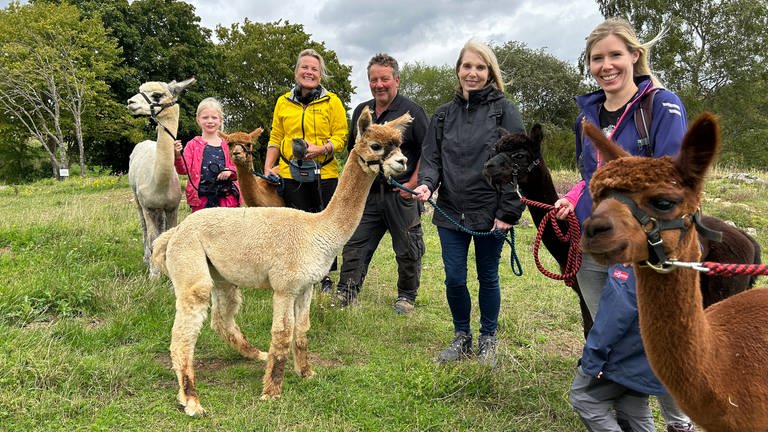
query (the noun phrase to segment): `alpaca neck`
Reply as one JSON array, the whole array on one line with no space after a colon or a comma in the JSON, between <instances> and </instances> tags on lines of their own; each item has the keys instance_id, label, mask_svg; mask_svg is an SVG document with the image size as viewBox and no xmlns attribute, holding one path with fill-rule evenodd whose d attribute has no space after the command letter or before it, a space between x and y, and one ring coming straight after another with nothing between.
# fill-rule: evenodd
<instances>
[{"instance_id":1,"label":"alpaca neck","mask_svg":"<svg viewBox=\"0 0 768 432\"><path fill-rule=\"evenodd\" d=\"M708 388L701 377L706 376L711 368L711 358L715 350L710 334L710 328L704 312L699 284L699 274L691 269L677 269L665 274L659 273L648 267L640 267L635 265L640 326L643 340L648 358L656 374L673 395L687 394L689 398L693 395L705 399L711 399L713 390ZM687 244L678 259L684 261L695 261L699 259L698 238L695 229L691 228L683 241Z\"/></svg>"},{"instance_id":2,"label":"alpaca neck","mask_svg":"<svg viewBox=\"0 0 768 432\"><path fill-rule=\"evenodd\" d=\"M526 176L525 180L518 182L522 195L526 198L532 201L540 202L546 204L554 204L559 198L550 173L542 160L540 164ZM548 211L532 206L528 208L537 227Z\"/></svg>"},{"instance_id":3,"label":"alpaca neck","mask_svg":"<svg viewBox=\"0 0 768 432\"><path fill-rule=\"evenodd\" d=\"M341 176L336 190L326 208L319 214L324 224L332 227L344 244L352 235L360 222L370 188L377 174L363 170L357 151L353 149L349 154L348 159Z\"/></svg>"},{"instance_id":4,"label":"alpaca neck","mask_svg":"<svg viewBox=\"0 0 768 432\"><path fill-rule=\"evenodd\" d=\"M174 105L165 109L157 115L156 120L158 124L156 129L157 131L155 162L153 169L153 183L160 190L165 190L169 185L171 180L175 173L174 162L175 154L174 145L174 141L177 134L179 118L179 109L178 105Z\"/></svg>"},{"instance_id":5,"label":"alpaca neck","mask_svg":"<svg viewBox=\"0 0 768 432\"><path fill-rule=\"evenodd\" d=\"M240 183L240 190L245 203L250 206L255 206L258 199L256 176L251 173L252 166L252 158L248 157L243 163L235 160L234 162L236 169L238 182Z\"/></svg>"}]
</instances>

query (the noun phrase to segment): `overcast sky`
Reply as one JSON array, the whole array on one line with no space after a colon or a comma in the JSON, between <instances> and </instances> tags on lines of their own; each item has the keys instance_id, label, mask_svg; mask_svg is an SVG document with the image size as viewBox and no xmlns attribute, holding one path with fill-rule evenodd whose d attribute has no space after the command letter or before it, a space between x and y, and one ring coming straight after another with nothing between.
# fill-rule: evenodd
<instances>
[{"instance_id":1,"label":"overcast sky","mask_svg":"<svg viewBox=\"0 0 768 432\"><path fill-rule=\"evenodd\" d=\"M464 42L471 38L502 44L512 40L522 42L532 49L542 49L560 59L575 64L584 46L584 38L603 19L594 0L390 0L381 2L360 0L186 0L194 6L203 26L213 29L218 23L225 26L248 19L255 22L270 22L281 20L301 24L314 41L325 42L326 47L336 52L341 63L352 66L351 80L356 92L352 97L352 107L370 98L365 69L371 56L379 52L386 52L394 56L401 64L419 62L430 65L453 65ZM5 7L9 0L0 0L0 6Z\"/></svg>"}]
</instances>

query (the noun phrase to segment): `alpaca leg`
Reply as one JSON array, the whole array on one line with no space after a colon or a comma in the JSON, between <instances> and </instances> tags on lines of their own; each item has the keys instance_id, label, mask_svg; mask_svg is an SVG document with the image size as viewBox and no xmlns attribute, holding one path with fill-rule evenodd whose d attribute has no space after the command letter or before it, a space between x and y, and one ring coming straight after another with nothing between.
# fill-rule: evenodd
<instances>
[{"instance_id":1,"label":"alpaca leg","mask_svg":"<svg viewBox=\"0 0 768 432\"><path fill-rule=\"evenodd\" d=\"M277 288L273 296L273 318L271 336L272 337L263 380L263 390L261 396L262 400L276 399L280 397L287 359L291 342L295 319L294 312L295 297L289 294L283 294Z\"/></svg>"},{"instance_id":2,"label":"alpaca leg","mask_svg":"<svg viewBox=\"0 0 768 432\"><path fill-rule=\"evenodd\" d=\"M201 406L195 386L194 361L194 348L207 313L209 286L193 286L188 289L177 289L176 313L172 331L170 348L172 364L177 376L179 387L177 399L187 415L195 417L205 415L205 409Z\"/></svg>"},{"instance_id":3,"label":"alpaca leg","mask_svg":"<svg viewBox=\"0 0 768 432\"><path fill-rule=\"evenodd\" d=\"M263 360L267 360L267 353L261 351L249 343L247 339L242 333L234 318L237 313L242 302L242 298L240 290L237 286L222 281L217 282L212 292L211 325L212 329L222 336L229 344L247 358Z\"/></svg>"},{"instance_id":4,"label":"alpaca leg","mask_svg":"<svg viewBox=\"0 0 768 432\"><path fill-rule=\"evenodd\" d=\"M164 211L156 209L145 209L145 217L147 228L147 235L145 245L145 260L149 265L149 275L151 279L158 279L160 276L160 271L151 261L152 245L155 240L161 233L164 225L163 221L164 217Z\"/></svg>"},{"instance_id":5,"label":"alpaca leg","mask_svg":"<svg viewBox=\"0 0 768 432\"><path fill-rule=\"evenodd\" d=\"M151 256L151 245L148 240L148 229L144 211L141 205L137 205L139 220L141 228L144 247L144 253L143 260L146 265L150 266Z\"/></svg>"},{"instance_id":6,"label":"alpaca leg","mask_svg":"<svg viewBox=\"0 0 768 432\"><path fill-rule=\"evenodd\" d=\"M310 327L310 307L313 290L311 284L297 299L294 308L296 319L295 324L294 337L292 345L294 358L294 370L301 376L305 378L311 378L314 374L310 367L308 360L308 342L307 333Z\"/></svg>"}]
</instances>

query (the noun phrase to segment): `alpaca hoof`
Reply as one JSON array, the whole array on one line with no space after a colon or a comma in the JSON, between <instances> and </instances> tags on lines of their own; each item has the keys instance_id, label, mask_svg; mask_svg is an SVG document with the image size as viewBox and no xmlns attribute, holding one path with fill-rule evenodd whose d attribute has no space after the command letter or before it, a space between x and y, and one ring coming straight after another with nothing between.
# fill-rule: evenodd
<instances>
[{"instance_id":1,"label":"alpaca hoof","mask_svg":"<svg viewBox=\"0 0 768 432\"><path fill-rule=\"evenodd\" d=\"M150 268L149 273L149 279L152 280L158 280L160 277L160 273L159 269L154 268Z\"/></svg>"},{"instance_id":2,"label":"alpaca hoof","mask_svg":"<svg viewBox=\"0 0 768 432\"><path fill-rule=\"evenodd\" d=\"M281 398L281 394L277 394L275 395L263 393L260 397L260 400L265 401L272 400L276 400Z\"/></svg>"},{"instance_id":3,"label":"alpaca hoof","mask_svg":"<svg viewBox=\"0 0 768 432\"><path fill-rule=\"evenodd\" d=\"M299 374L302 378L307 379L311 379L315 376L315 372L311 369L308 368L304 371L300 371Z\"/></svg>"},{"instance_id":4,"label":"alpaca hoof","mask_svg":"<svg viewBox=\"0 0 768 432\"><path fill-rule=\"evenodd\" d=\"M186 405L179 403L178 405L178 409L183 412L190 417L196 418L200 418L206 416L206 410L198 403L193 401L189 401Z\"/></svg>"}]
</instances>

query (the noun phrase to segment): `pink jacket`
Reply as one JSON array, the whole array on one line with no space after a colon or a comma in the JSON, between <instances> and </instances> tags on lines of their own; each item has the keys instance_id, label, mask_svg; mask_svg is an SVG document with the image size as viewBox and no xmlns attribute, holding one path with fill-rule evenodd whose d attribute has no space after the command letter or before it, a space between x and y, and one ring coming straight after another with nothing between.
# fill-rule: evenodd
<instances>
[{"instance_id":1,"label":"pink jacket","mask_svg":"<svg viewBox=\"0 0 768 432\"><path fill-rule=\"evenodd\" d=\"M185 190L187 203L194 209L198 209L204 206L206 201L205 197L199 197L196 189L199 185L203 151L207 143L201 136L196 136L188 142L183 151L183 157L176 158L174 163L177 174L188 174L188 179ZM237 174L236 167L231 159L227 142L222 139L221 145L224 153L226 169L227 168L233 171L233 180L237 180ZM235 181L235 185L239 188L239 184ZM241 197L238 201L241 203Z\"/></svg>"}]
</instances>

